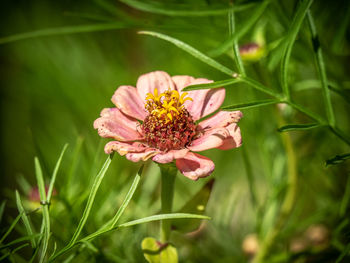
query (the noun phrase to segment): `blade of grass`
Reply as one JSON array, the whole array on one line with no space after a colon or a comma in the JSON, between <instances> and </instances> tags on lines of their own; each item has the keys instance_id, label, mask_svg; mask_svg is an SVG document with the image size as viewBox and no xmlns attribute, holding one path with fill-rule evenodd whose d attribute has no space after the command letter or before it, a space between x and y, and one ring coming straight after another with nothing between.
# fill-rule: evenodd
<instances>
[{"instance_id":1,"label":"blade of grass","mask_svg":"<svg viewBox=\"0 0 350 263\"><path fill-rule=\"evenodd\" d=\"M302 23L311 5L313 0L304 0L306 1L301 1L299 2L299 6L296 12L291 25L287 34L286 37L287 44L284 50L284 53L282 57L280 74L281 76L281 84L283 92L287 99L290 99L290 91L288 85L288 70L289 62L293 46L297 35L300 29Z\"/></svg>"},{"instance_id":2,"label":"blade of grass","mask_svg":"<svg viewBox=\"0 0 350 263\"><path fill-rule=\"evenodd\" d=\"M35 170L36 178L38 186L41 203L42 209L42 214L43 218L42 223L41 234L43 234L43 239L41 253L39 261L40 263L44 262L48 247L48 244L50 236L50 224L49 209L46 194L45 185L41 167L39 161L37 157L35 157Z\"/></svg>"},{"instance_id":3,"label":"blade of grass","mask_svg":"<svg viewBox=\"0 0 350 263\"><path fill-rule=\"evenodd\" d=\"M279 100L260 100L262 101L258 101L247 103L238 104L221 107L222 110L233 110L246 109L253 108L270 105L281 103Z\"/></svg>"},{"instance_id":4,"label":"blade of grass","mask_svg":"<svg viewBox=\"0 0 350 263\"><path fill-rule=\"evenodd\" d=\"M0 45L9 43L21 40L48 36L63 35L80 33L89 32L104 31L117 29L124 28L128 27L128 25L114 22L112 23L101 23L82 25L51 28L42 29L29 32L22 33L16 34L9 36L0 38Z\"/></svg>"},{"instance_id":5,"label":"blade of grass","mask_svg":"<svg viewBox=\"0 0 350 263\"><path fill-rule=\"evenodd\" d=\"M80 234L86 222L91 210L96 194L105 174L106 173L111 162L113 157L113 154L109 156L108 157L99 173L97 175L93 183L88 199L86 206L84 210L82 218L81 218L77 228L71 240L68 245L69 248L69 246L73 246Z\"/></svg>"},{"instance_id":6,"label":"blade of grass","mask_svg":"<svg viewBox=\"0 0 350 263\"><path fill-rule=\"evenodd\" d=\"M32 234L34 235L30 235L22 237L21 237L8 243L1 246L0 245L0 250L10 247L14 245L22 242L25 241L31 240L41 236L41 234Z\"/></svg>"},{"instance_id":7,"label":"blade of grass","mask_svg":"<svg viewBox=\"0 0 350 263\"><path fill-rule=\"evenodd\" d=\"M24 208L19 194L17 190L16 189L15 195L16 193L16 202L19 213L22 214L22 219L25 226L27 232L29 236L33 236L33 235L35 231L33 231L31 224L28 217L27 216ZM35 238L32 238L30 239L31 245L34 249L36 246L36 242Z\"/></svg>"},{"instance_id":8,"label":"blade of grass","mask_svg":"<svg viewBox=\"0 0 350 263\"><path fill-rule=\"evenodd\" d=\"M119 0L129 6L138 10L151 13L170 16L183 16L187 17L200 16L210 16L225 15L231 9L225 8L216 9L212 7L205 10L201 9L202 10L190 10L187 8L181 7L183 8L177 7L180 6L173 5L169 8L169 3L165 4L158 2L147 1L127 0ZM237 12L238 11L242 11L248 9L254 5L254 3L247 3L249 4L235 5L232 9Z\"/></svg>"},{"instance_id":9,"label":"blade of grass","mask_svg":"<svg viewBox=\"0 0 350 263\"><path fill-rule=\"evenodd\" d=\"M50 203L52 194L54 188L54 184L56 179L57 173L59 168L64 154L68 146L68 144L65 144L62 150L58 160L55 166L51 179L49 187L47 194L47 202Z\"/></svg>"},{"instance_id":10,"label":"blade of grass","mask_svg":"<svg viewBox=\"0 0 350 263\"><path fill-rule=\"evenodd\" d=\"M226 40L217 48L208 52L211 56L215 56L213 57L219 56L226 52L233 44L244 36L258 20L264 12L271 0L266 0L258 6L253 12L251 12L249 19L245 21L245 24L238 30L233 34Z\"/></svg>"},{"instance_id":11,"label":"blade of grass","mask_svg":"<svg viewBox=\"0 0 350 263\"><path fill-rule=\"evenodd\" d=\"M308 10L307 14L307 18L311 34L316 63L317 68L319 76L321 81L321 85L323 92L324 103L326 107L327 118L330 125L330 126L334 126L335 125L335 121L330 94L330 92L328 88L328 82L326 72L325 65L322 53L322 51L318 37L315 24L310 10Z\"/></svg>"},{"instance_id":12,"label":"blade of grass","mask_svg":"<svg viewBox=\"0 0 350 263\"><path fill-rule=\"evenodd\" d=\"M299 131L301 131L308 130L316 128L323 126L318 123L310 123L308 124L291 124L283 126L279 128L278 129L279 132Z\"/></svg>"},{"instance_id":13,"label":"blade of grass","mask_svg":"<svg viewBox=\"0 0 350 263\"><path fill-rule=\"evenodd\" d=\"M137 33L141 34L148 35L162 39L171 43L190 54L201 61L214 68L226 74L234 77L238 77L238 74L233 71L225 66L219 63L215 60L209 57L203 53L199 51L193 47L175 38L160 33L149 31L140 31Z\"/></svg>"}]
</instances>

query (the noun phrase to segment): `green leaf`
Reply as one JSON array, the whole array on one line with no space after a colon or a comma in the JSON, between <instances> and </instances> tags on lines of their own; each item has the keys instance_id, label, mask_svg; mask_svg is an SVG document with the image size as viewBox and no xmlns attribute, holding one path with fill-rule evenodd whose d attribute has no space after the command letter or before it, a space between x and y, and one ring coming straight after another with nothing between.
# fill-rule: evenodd
<instances>
[{"instance_id":1,"label":"green leaf","mask_svg":"<svg viewBox=\"0 0 350 263\"><path fill-rule=\"evenodd\" d=\"M214 179L211 179L182 207L177 213L187 213L204 214L214 183ZM192 232L199 228L201 222L197 219L190 219L185 221L183 220L172 220L172 229L183 233Z\"/></svg>"},{"instance_id":2,"label":"green leaf","mask_svg":"<svg viewBox=\"0 0 350 263\"><path fill-rule=\"evenodd\" d=\"M183 50L187 52L199 60L220 71L228 75L233 76L237 76L239 75L230 69L219 63L215 60L209 57L208 56L189 45L179 40L169 36L160 33L148 31L140 31L137 33L141 34L153 36L167 41L173 44Z\"/></svg>"},{"instance_id":3,"label":"green leaf","mask_svg":"<svg viewBox=\"0 0 350 263\"><path fill-rule=\"evenodd\" d=\"M237 41L245 35L257 21L263 13L266 8L271 0L266 0L258 6L255 10L250 13L249 19L246 20L244 25L226 40L217 48L208 52L210 55L215 57L221 55L227 51L228 49L232 47L235 41Z\"/></svg>"},{"instance_id":4,"label":"green leaf","mask_svg":"<svg viewBox=\"0 0 350 263\"><path fill-rule=\"evenodd\" d=\"M91 188L87 203L82 216L80 220L79 224L71 240L68 245L68 247L73 246L80 234L86 222L91 210L92 206L94 202L97 191L104 177L105 173L106 173L111 162L113 157L113 154L109 156L108 157L100 171L97 175L95 179Z\"/></svg>"},{"instance_id":5,"label":"green leaf","mask_svg":"<svg viewBox=\"0 0 350 263\"><path fill-rule=\"evenodd\" d=\"M187 17L194 16L212 16L223 15L227 14L230 9L228 8L217 8L209 6L210 7L206 9L190 10L189 7L191 6L177 5L171 5L170 3L166 3L151 1L124 0L119 0L122 2L135 9L146 12L163 15L172 16L183 16ZM255 4L249 3L242 5L235 5L232 9L237 12L238 11L242 11L248 9Z\"/></svg>"},{"instance_id":6,"label":"green leaf","mask_svg":"<svg viewBox=\"0 0 350 263\"><path fill-rule=\"evenodd\" d=\"M12 231L18 222L21 217L22 217L23 213L20 213L13 221L12 223L6 232L2 237L0 240L0 243L4 243L3 242L6 238Z\"/></svg>"},{"instance_id":7,"label":"green leaf","mask_svg":"<svg viewBox=\"0 0 350 263\"><path fill-rule=\"evenodd\" d=\"M144 256L149 263L177 263L178 261L178 256L176 248L170 244L169 243L163 244L151 237L148 237L142 240L141 246Z\"/></svg>"},{"instance_id":8,"label":"green leaf","mask_svg":"<svg viewBox=\"0 0 350 263\"><path fill-rule=\"evenodd\" d=\"M55 166L51 179L49 187L47 194L47 202L50 203L51 198L54 187L54 184L56 179L57 173L59 168L64 154L68 146L68 144L65 144L62 150L59 158Z\"/></svg>"},{"instance_id":9,"label":"green leaf","mask_svg":"<svg viewBox=\"0 0 350 263\"><path fill-rule=\"evenodd\" d=\"M346 153L346 154L337 155L333 157L330 159L326 160L326 166L331 165L336 165L342 163L347 160L350 159L350 153Z\"/></svg>"},{"instance_id":10,"label":"green leaf","mask_svg":"<svg viewBox=\"0 0 350 263\"><path fill-rule=\"evenodd\" d=\"M2 220L6 204L6 202L8 201L4 200L1 202L0 209L0 222L1 224Z\"/></svg>"},{"instance_id":11,"label":"green leaf","mask_svg":"<svg viewBox=\"0 0 350 263\"><path fill-rule=\"evenodd\" d=\"M305 0L299 2L299 5L292 22L285 40L286 46L285 46L282 58L280 76L281 74L281 84L284 95L289 99L290 95L290 92L288 86L288 71L289 61L294 43L297 35L300 29L302 23L312 3L312 0Z\"/></svg>"},{"instance_id":12,"label":"green leaf","mask_svg":"<svg viewBox=\"0 0 350 263\"><path fill-rule=\"evenodd\" d=\"M204 89L210 89L219 88L233 84L241 82L240 76L236 78L232 78L225 80L217 81L215 82L202 84L190 85L184 88L183 91L199 90Z\"/></svg>"},{"instance_id":13,"label":"green leaf","mask_svg":"<svg viewBox=\"0 0 350 263\"><path fill-rule=\"evenodd\" d=\"M10 247L16 244L21 243L21 242L30 240L30 241L34 239L34 240L42 235L40 234L32 234L34 235L30 235L22 237L21 237L10 242L1 246L0 245L0 250Z\"/></svg>"},{"instance_id":14,"label":"green leaf","mask_svg":"<svg viewBox=\"0 0 350 263\"><path fill-rule=\"evenodd\" d=\"M28 217L27 216L24 208L19 194L17 190L16 189L15 195L16 193L16 202L19 213L22 214L22 219L25 226L27 232L29 236L33 236L33 235L35 231L33 231L31 224ZM36 246L36 241L33 237L30 241L31 241L31 245L34 249Z\"/></svg>"},{"instance_id":15,"label":"green leaf","mask_svg":"<svg viewBox=\"0 0 350 263\"><path fill-rule=\"evenodd\" d=\"M291 124L283 126L279 128L278 129L279 132L298 131L308 130L312 129L317 128L322 126L324 126L318 123L311 123L309 124Z\"/></svg>"},{"instance_id":16,"label":"green leaf","mask_svg":"<svg viewBox=\"0 0 350 263\"><path fill-rule=\"evenodd\" d=\"M0 38L0 44L4 44L13 42L21 40L34 38L48 36L62 35L79 33L88 32L102 31L118 29L127 27L127 25L113 22L114 23L102 23L82 25L51 28L42 29L34 31L22 33Z\"/></svg>"},{"instance_id":17,"label":"green leaf","mask_svg":"<svg viewBox=\"0 0 350 263\"><path fill-rule=\"evenodd\" d=\"M238 104L230 105L222 107L220 108L223 110L236 110L253 108L270 105L281 103L279 100L261 100L259 101L258 101L247 103Z\"/></svg>"},{"instance_id":18,"label":"green leaf","mask_svg":"<svg viewBox=\"0 0 350 263\"><path fill-rule=\"evenodd\" d=\"M112 228L118 223L119 219L124 212L134 194L141 178L142 173L144 166L145 165L142 165L139 170L135 177L131 187L128 192L122 204L113 218L110 225Z\"/></svg>"},{"instance_id":19,"label":"green leaf","mask_svg":"<svg viewBox=\"0 0 350 263\"><path fill-rule=\"evenodd\" d=\"M49 210L46 195L45 185L41 167L39 161L37 157L35 157L35 172L38 186L41 203L42 209L42 214L43 218L42 222L41 233L39 234L43 234L43 239L41 253L39 261L40 263L44 262L46 256L50 234L50 225Z\"/></svg>"}]
</instances>

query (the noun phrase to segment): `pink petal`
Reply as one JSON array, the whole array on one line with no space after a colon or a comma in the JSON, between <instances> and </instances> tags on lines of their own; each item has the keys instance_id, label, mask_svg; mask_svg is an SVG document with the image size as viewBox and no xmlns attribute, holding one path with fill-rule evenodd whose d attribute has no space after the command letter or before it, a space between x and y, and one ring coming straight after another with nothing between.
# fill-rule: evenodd
<instances>
[{"instance_id":1,"label":"pink petal","mask_svg":"<svg viewBox=\"0 0 350 263\"><path fill-rule=\"evenodd\" d=\"M144 103L141 99L137 91L137 89L131 86L120 86L115 92L113 96L112 97L112 102L125 114L132 117L143 121L147 114L144 107Z\"/></svg>"},{"instance_id":2,"label":"pink petal","mask_svg":"<svg viewBox=\"0 0 350 263\"><path fill-rule=\"evenodd\" d=\"M158 163L167 163L171 162L175 159L183 158L189 151L188 149L183 149L179 150L171 150L166 153L160 153L156 155L152 158L152 160Z\"/></svg>"},{"instance_id":3,"label":"pink petal","mask_svg":"<svg viewBox=\"0 0 350 263\"><path fill-rule=\"evenodd\" d=\"M206 157L195 153L189 152L184 158L178 159L176 161L176 165L178 169L179 169L181 173L192 180L196 180L199 178L205 177L210 175L213 171L215 167L213 161Z\"/></svg>"},{"instance_id":4,"label":"pink petal","mask_svg":"<svg viewBox=\"0 0 350 263\"><path fill-rule=\"evenodd\" d=\"M158 149L153 148L149 148L144 151L146 152L139 152L127 153L126 156L127 159L134 162L145 161L152 157L160 152Z\"/></svg>"},{"instance_id":5,"label":"pink petal","mask_svg":"<svg viewBox=\"0 0 350 263\"><path fill-rule=\"evenodd\" d=\"M221 127L225 127L232 123L237 123L243 115L240 111L219 111L219 112L209 118L205 120L200 122L198 125L200 129L208 129Z\"/></svg>"},{"instance_id":6,"label":"pink petal","mask_svg":"<svg viewBox=\"0 0 350 263\"><path fill-rule=\"evenodd\" d=\"M239 147L242 145L242 139L240 129L238 125L235 123L233 123L228 126L225 128L229 131L230 135L228 138L223 141L223 144L217 149L226 150L227 150Z\"/></svg>"},{"instance_id":7,"label":"pink petal","mask_svg":"<svg viewBox=\"0 0 350 263\"><path fill-rule=\"evenodd\" d=\"M202 151L207 150L212 148L216 148L220 147L223 143L225 139L227 139L230 135L229 131L225 128L214 128L216 129L211 129L207 131L197 139L192 142L191 146L186 147L192 151Z\"/></svg>"},{"instance_id":8,"label":"pink petal","mask_svg":"<svg viewBox=\"0 0 350 263\"><path fill-rule=\"evenodd\" d=\"M114 151L119 153L122 156L130 152L143 152L148 148L146 145L139 142L131 142L133 143L115 141L111 141L106 144L104 149L106 154L110 154Z\"/></svg>"},{"instance_id":9,"label":"pink petal","mask_svg":"<svg viewBox=\"0 0 350 263\"><path fill-rule=\"evenodd\" d=\"M136 85L138 93L143 102L145 100L147 93L151 93L154 94L154 89L157 88L158 90L158 94L162 93L168 89L172 89L171 90L175 89L174 83L173 82L171 78L166 72L160 71L156 71L154 72L148 73L141 76L139 78Z\"/></svg>"},{"instance_id":10,"label":"pink petal","mask_svg":"<svg viewBox=\"0 0 350 263\"><path fill-rule=\"evenodd\" d=\"M225 96L225 89L222 88L218 89L207 89L191 91L188 92L188 96L194 100L192 101L186 101L185 104L186 109L188 110L194 120L197 120L205 116L206 116L215 111L221 106L224 100ZM214 81L201 78L195 79L189 76L174 76L172 78L176 86L177 90L181 93L182 89L187 86L197 84L210 83Z\"/></svg>"},{"instance_id":11,"label":"pink petal","mask_svg":"<svg viewBox=\"0 0 350 263\"><path fill-rule=\"evenodd\" d=\"M101 117L95 120L94 124L94 128L97 129L100 136L106 138L113 138L119 141L131 141L143 139L141 135L137 130L137 126L140 125L138 121L123 114L119 109L115 108L105 108L101 113Z\"/></svg>"}]
</instances>

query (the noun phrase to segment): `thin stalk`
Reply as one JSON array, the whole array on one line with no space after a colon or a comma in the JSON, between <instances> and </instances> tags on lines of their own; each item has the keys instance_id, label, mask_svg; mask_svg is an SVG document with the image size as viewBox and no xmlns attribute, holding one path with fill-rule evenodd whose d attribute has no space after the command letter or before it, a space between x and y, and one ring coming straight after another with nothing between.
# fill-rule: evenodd
<instances>
[{"instance_id":1,"label":"thin stalk","mask_svg":"<svg viewBox=\"0 0 350 263\"><path fill-rule=\"evenodd\" d=\"M174 193L175 180L177 172L177 169L173 163L169 164L160 164L161 176L161 213L166 214L171 213ZM169 241L171 230L171 220L162 220L161 222L160 239L163 244Z\"/></svg>"},{"instance_id":2,"label":"thin stalk","mask_svg":"<svg viewBox=\"0 0 350 263\"><path fill-rule=\"evenodd\" d=\"M322 51L318 37L315 24L310 10L308 10L307 15L307 19L309 26L311 34L313 46L317 68L320 78L323 94L324 101L326 108L327 118L330 126L334 127L335 123L335 119L331 101L330 92L328 88L328 84L326 72L325 65L322 53Z\"/></svg>"}]
</instances>

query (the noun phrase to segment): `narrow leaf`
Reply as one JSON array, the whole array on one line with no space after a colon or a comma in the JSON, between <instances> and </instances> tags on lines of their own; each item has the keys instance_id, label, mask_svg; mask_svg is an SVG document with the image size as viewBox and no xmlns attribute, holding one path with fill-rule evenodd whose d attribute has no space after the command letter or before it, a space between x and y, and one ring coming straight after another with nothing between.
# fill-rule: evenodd
<instances>
[{"instance_id":1,"label":"narrow leaf","mask_svg":"<svg viewBox=\"0 0 350 263\"><path fill-rule=\"evenodd\" d=\"M83 25L52 28L47 28L29 32L21 33L5 37L0 38L0 44L4 44L13 42L21 40L47 36L61 35L78 33L89 32L102 31L118 29L127 27L128 26L123 24L112 22L114 23L102 23Z\"/></svg>"},{"instance_id":2,"label":"narrow leaf","mask_svg":"<svg viewBox=\"0 0 350 263\"><path fill-rule=\"evenodd\" d=\"M258 20L261 16L271 0L266 0L258 6L254 11L252 11L249 17L245 22L245 23L241 28L236 31L226 40L217 48L209 52L210 55L215 57L221 55L227 51L228 49L232 47L235 41L237 41L245 35L252 27Z\"/></svg>"},{"instance_id":3,"label":"narrow leaf","mask_svg":"<svg viewBox=\"0 0 350 263\"><path fill-rule=\"evenodd\" d=\"M318 123L311 123L309 124L291 124L283 126L279 128L278 129L279 132L298 131L308 130L320 127L324 126Z\"/></svg>"},{"instance_id":4,"label":"narrow leaf","mask_svg":"<svg viewBox=\"0 0 350 263\"><path fill-rule=\"evenodd\" d=\"M22 214L22 219L25 226L27 232L29 236L31 236L35 233L34 232L32 228L31 224L28 217L27 216L24 208L19 194L17 190L16 189L15 195L16 193L16 202L19 213ZM30 241L31 241L31 245L34 249L36 246L36 241L33 237Z\"/></svg>"},{"instance_id":5,"label":"narrow leaf","mask_svg":"<svg viewBox=\"0 0 350 263\"><path fill-rule=\"evenodd\" d=\"M106 173L111 162L113 157L113 155L108 156L108 157L99 173L97 175L91 188L91 189L86 206L84 210L83 215L75 232L68 246L72 246L76 241L80 234L86 222L91 210L93 204L95 199L96 194L105 174Z\"/></svg>"},{"instance_id":6,"label":"narrow leaf","mask_svg":"<svg viewBox=\"0 0 350 263\"><path fill-rule=\"evenodd\" d=\"M247 103L238 104L221 107L222 110L236 110L253 108L270 105L281 103L279 100L261 100L259 101L258 101Z\"/></svg>"},{"instance_id":7,"label":"narrow leaf","mask_svg":"<svg viewBox=\"0 0 350 263\"><path fill-rule=\"evenodd\" d=\"M236 78L232 78L225 80L218 81L210 83L201 84L191 85L184 88L183 91L199 90L204 89L210 89L219 88L233 84L241 82L240 76Z\"/></svg>"},{"instance_id":8,"label":"narrow leaf","mask_svg":"<svg viewBox=\"0 0 350 263\"><path fill-rule=\"evenodd\" d=\"M173 44L183 50L187 52L199 60L220 71L228 75L233 76L238 76L238 74L211 58L189 45L179 40L169 36L160 33L148 31L140 31L137 33L153 36L167 41Z\"/></svg>"},{"instance_id":9,"label":"narrow leaf","mask_svg":"<svg viewBox=\"0 0 350 263\"><path fill-rule=\"evenodd\" d=\"M326 160L326 166L331 165L336 165L342 163L347 160L350 159L350 153L345 153L347 154L337 155L335 156L330 159Z\"/></svg>"},{"instance_id":10,"label":"narrow leaf","mask_svg":"<svg viewBox=\"0 0 350 263\"><path fill-rule=\"evenodd\" d=\"M32 234L34 235L30 235L22 237L21 237L10 242L1 246L0 245L0 250L10 247L14 245L22 242L25 241L31 240L41 236L41 234Z\"/></svg>"},{"instance_id":11,"label":"narrow leaf","mask_svg":"<svg viewBox=\"0 0 350 263\"><path fill-rule=\"evenodd\" d=\"M68 146L68 144L65 144L62 150L59 158L55 166L51 179L49 187L47 194L47 202L50 203L51 198L54 187L54 184L56 179L57 173L59 168L64 154Z\"/></svg>"},{"instance_id":12,"label":"narrow leaf","mask_svg":"<svg viewBox=\"0 0 350 263\"><path fill-rule=\"evenodd\" d=\"M227 8L217 8L213 7L206 9L190 10L188 7L190 6L173 5L166 3L151 1L126 0L125 0L119 0L122 2L135 9L146 12L163 15L172 16L183 16L187 17L194 16L210 16L225 15L231 9ZM255 4L249 3L250 4L239 5L235 5L232 9L235 11L242 11L249 8Z\"/></svg>"},{"instance_id":13,"label":"narrow leaf","mask_svg":"<svg viewBox=\"0 0 350 263\"><path fill-rule=\"evenodd\" d=\"M20 213L13 221L12 223L6 232L2 237L0 240L0 244L1 242L2 244L5 239L12 231L18 222L21 217L22 217L22 213Z\"/></svg>"},{"instance_id":14,"label":"narrow leaf","mask_svg":"<svg viewBox=\"0 0 350 263\"><path fill-rule=\"evenodd\" d=\"M0 222L1 224L2 220L5 208L6 202L6 200L4 200L1 202L0 209Z\"/></svg>"}]
</instances>

